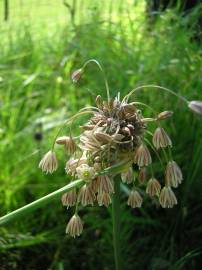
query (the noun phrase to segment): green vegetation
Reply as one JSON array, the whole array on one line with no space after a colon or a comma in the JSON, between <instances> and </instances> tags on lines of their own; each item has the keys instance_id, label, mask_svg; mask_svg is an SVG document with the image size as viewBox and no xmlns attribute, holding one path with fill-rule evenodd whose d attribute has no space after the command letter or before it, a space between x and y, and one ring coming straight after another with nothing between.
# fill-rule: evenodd
<instances>
[{"instance_id":1,"label":"green vegetation","mask_svg":"<svg viewBox=\"0 0 202 270\"><path fill-rule=\"evenodd\" d=\"M119 91L122 96L134 87L145 84L155 84L167 87L193 100L202 100L202 84L201 71L202 57L200 28L196 24L202 10L200 4L186 16L182 16L178 10L170 9L159 15L152 21L145 12L145 4L135 4L131 1L91 1L77 1L74 18L70 17L68 8L54 1L54 5L49 6L41 4L38 8L36 2L30 0L31 6L25 5L22 15L17 13L18 4L16 0L16 10L12 5L11 10L15 16L7 23L2 23L0 27L0 192L0 216L5 214L66 185L69 180L64 171L64 163L54 175L43 175L38 168L40 158L49 148L59 125L79 109L94 102L96 95L105 92L102 77L97 69L90 66L79 84L74 86L70 79L71 72L80 67L88 58L96 58L102 63L108 78L112 95ZM133 210L125 206L126 197L123 192L121 210L121 250L125 269L173 270L200 269L201 263L202 241L201 237L202 229L201 221L202 199L201 177L202 173L202 125L201 118L189 112L183 104L172 97L153 89L149 89L139 93L133 99L151 104L158 111L171 110L175 112L173 118L168 124L166 129L172 137L174 154L183 171L184 181L176 193L179 203L177 207L167 210L158 208L150 199L145 198L143 206L140 210ZM65 235L65 227L72 213L62 207L60 201L55 200L44 208L38 210L13 223L0 227L0 269L96 269L114 269L111 227L111 209L96 207L82 210L82 215L85 222L85 230L81 237L75 240ZM33 11L29 17L25 19L26 8ZM79 124L78 120L74 127L76 132ZM40 134L43 140L37 140ZM144 111L146 116L151 112Z\"/></svg>"}]
</instances>

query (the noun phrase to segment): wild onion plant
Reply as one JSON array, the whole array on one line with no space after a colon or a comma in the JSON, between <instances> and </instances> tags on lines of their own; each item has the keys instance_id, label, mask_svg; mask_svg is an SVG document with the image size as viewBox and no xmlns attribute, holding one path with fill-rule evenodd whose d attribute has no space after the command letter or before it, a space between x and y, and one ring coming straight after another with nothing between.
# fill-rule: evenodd
<instances>
[{"instance_id":1,"label":"wild onion plant","mask_svg":"<svg viewBox=\"0 0 202 270\"><path fill-rule=\"evenodd\" d=\"M168 111L158 112L149 105L132 99L133 95L138 91L145 89L156 89L174 95L185 103L193 111L202 115L202 101L189 101L185 98L169 89L160 86L152 85L147 85L139 86L122 98L119 92L115 97L111 97L107 80L104 72L98 61L91 59L84 64L83 67L75 71L72 75L73 82L78 82L81 78L87 67L90 63L96 64L99 68L103 75L107 96L106 101L102 96L98 95L95 101L95 105L81 109L80 111L65 122L58 132L53 142L52 148L48 151L40 162L39 165L43 172L52 173L58 169L58 163L55 150L55 145L60 145L64 146L64 151L68 152L70 157L66 162L65 169L66 173L71 176L71 182L66 186L36 201L13 212L8 214L0 219L0 225L9 221L46 204L52 199L62 195L61 200L63 205L68 208L74 207L75 212L69 221L66 228L66 233L74 237L80 236L83 230L83 223L79 212L81 208L90 205L96 205L108 207L112 204L113 231L114 251L116 269L122 269L119 238L120 232L120 184L122 180L122 185L128 185L130 190L127 203L131 208L141 207L143 202L144 197L148 196L156 199L163 208L171 208L177 204L177 199L173 190L182 182L183 178L181 170L172 155L172 142L168 134L162 126L162 121L167 121L173 115L173 111ZM80 135L75 137L71 134L62 136L60 134L65 126L69 125L71 131L71 126L75 119L87 114L90 115L89 120L80 127L81 131ZM144 117L143 110L145 107L151 111L151 117ZM164 179L157 179L158 172L156 169L163 170ZM156 128L153 132L151 128L151 123L155 124ZM153 161L158 162L159 166L153 166Z\"/></svg>"}]
</instances>

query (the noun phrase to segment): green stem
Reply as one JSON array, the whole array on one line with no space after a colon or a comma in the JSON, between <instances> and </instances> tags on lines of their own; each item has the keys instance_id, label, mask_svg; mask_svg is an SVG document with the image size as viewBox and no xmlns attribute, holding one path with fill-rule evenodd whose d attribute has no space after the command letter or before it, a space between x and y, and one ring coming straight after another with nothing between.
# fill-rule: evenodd
<instances>
[{"instance_id":1,"label":"green stem","mask_svg":"<svg viewBox=\"0 0 202 270\"><path fill-rule=\"evenodd\" d=\"M15 219L22 217L22 216L31 212L39 208L44 206L44 205L57 198L62 194L67 191L69 191L74 188L76 187L80 187L84 182L83 180L76 180L61 188L39 199L16 210L0 218L0 225L6 224L7 223Z\"/></svg>"},{"instance_id":2,"label":"green stem","mask_svg":"<svg viewBox=\"0 0 202 270\"><path fill-rule=\"evenodd\" d=\"M121 258L120 245L120 176L116 176L114 180L114 192L112 200L112 212L113 230L113 242L114 250L115 268L117 270L121 270L122 268L121 264L122 264Z\"/></svg>"}]
</instances>

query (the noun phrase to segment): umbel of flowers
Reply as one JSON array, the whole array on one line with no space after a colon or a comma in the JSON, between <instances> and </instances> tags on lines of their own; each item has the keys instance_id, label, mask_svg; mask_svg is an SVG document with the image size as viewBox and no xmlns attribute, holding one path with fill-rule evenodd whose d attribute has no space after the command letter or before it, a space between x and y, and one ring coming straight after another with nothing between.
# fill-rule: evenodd
<instances>
[{"instance_id":1,"label":"umbel of flowers","mask_svg":"<svg viewBox=\"0 0 202 270\"><path fill-rule=\"evenodd\" d=\"M111 203L112 196L114 192L114 183L117 172L113 173L106 173L109 167L115 167L121 164L119 171L123 184L129 186L130 191L127 203L131 208L141 207L145 196L156 197L163 208L171 208L178 203L173 189L179 186L183 179L182 173L178 165L172 156L172 142L168 134L162 126L162 122L172 116L172 111L155 112L151 107L146 104L135 101L131 102L129 100L130 96L136 91L145 87L139 87L131 91L131 92L121 100L119 92L115 98L110 98L108 84L104 77L108 97L105 101L100 95L96 98L94 107L88 107L83 109L70 119L67 124L71 123L75 118L86 114L90 114L89 120L80 127L81 131L80 136L74 137L72 135L68 136L56 137L52 149L44 156L39 165L43 172L52 173L59 167L54 148L55 144L64 145L64 150L68 152L70 157L66 162L65 170L67 174L71 176L72 181L79 179L83 179L83 186L73 189L62 196L62 204L68 208L75 207L75 213L67 225L66 232L74 237L80 235L83 230L83 223L78 213L78 206L98 205L108 207ZM91 62L95 62L103 73L103 71L99 63L95 60L89 60L82 68L74 72L72 76L73 81L76 82L80 79L86 66ZM189 102L183 97L177 96L188 103L189 108L198 113L202 114L201 106L200 102ZM161 180L155 175L159 175L159 171L156 172L153 167L153 162L159 162L160 166L154 166L161 169ZM144 117L142 107L148 107L151 111L151 117ZM156 86L149 86L155 88L167 91L175 95L171 90ZM152 130L153 123L157 127Z\"/></svg>"}]
</instances>

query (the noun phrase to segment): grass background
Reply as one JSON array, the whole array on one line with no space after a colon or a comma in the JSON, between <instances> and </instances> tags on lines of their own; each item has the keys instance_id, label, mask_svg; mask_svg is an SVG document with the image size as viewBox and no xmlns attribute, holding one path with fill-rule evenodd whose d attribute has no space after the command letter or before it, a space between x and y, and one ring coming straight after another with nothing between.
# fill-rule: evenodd
<instances>
[{"instance_id":1,"label":"grass background","mask_svg":"<svg viewBox=\"0 0 202 270\"><path fill-rule=\"evenodd\" d=\"M69 181L63 170L65 162L62 151L58 150L61 168L52 176L43 175L38 168L38 163L44 153L49 149L54 135L60 123L84 106L93 104L97 94L105 94L103 80L97 69L91 65L79 85L72 85L70 78L71 71L82 65L88 58L96 58L101 62L107 75L112 95L120 90L122 96L136 86L146 84L156 84L170 88L184 95L189 99L202 99L202 64L201 30L197 23L202 10L201 4L184 16L176 7L155 15L155 19L150 19L145 10L147 4L143 1L85 1L77 0L74 17L70 16L69 9L63 5L62 1L19 1L15 0L10 3L10 18L8 22L3 22L3 0L0 4L0 84L0 216L65 185ZM125 269L147 269L152 270L165 269L178 270L201 269L202 234L201 218L202 200L201 176L202 172L202 125L201 118L193 114L175 98L151 89L135 95L134 100L145 102L157 110L175 110L173 120L165 122L165 127L171 136L174 145L173 150L175 158L183 170L184 182L176 191L179 203L174 209L162 210L145 197L142 209L132 210L125 205L126 198L123 193L121 217L122 221L122 254L125 264ZM0 269L96 269L113 269L114 265L111 237L111 210L99 207L85 208L80 212L86 224L83 235L75 241L64 234L66 224L72 213L63 209L60 202L56 202L0 229ZM41 133L44 138L40 141L35 140L36 134ZM144 114L149 117L149 111L145 110ZM76 121L74 131L78 133Z\"/></svg>"}]
</instances>

